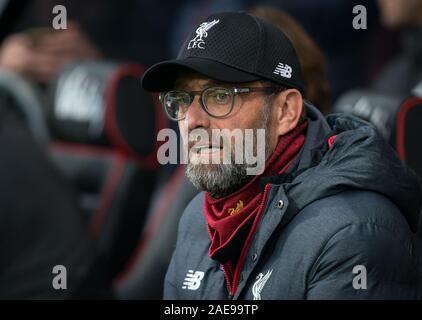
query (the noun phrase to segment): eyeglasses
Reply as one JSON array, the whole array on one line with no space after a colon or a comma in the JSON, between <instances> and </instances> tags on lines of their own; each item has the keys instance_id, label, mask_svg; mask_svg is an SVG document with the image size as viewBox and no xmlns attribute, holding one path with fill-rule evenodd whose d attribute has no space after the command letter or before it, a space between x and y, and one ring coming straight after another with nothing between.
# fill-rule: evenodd
<instances>
[{"instance_id":1,"label":"eyeglasses","mask_svg":"<svg viewBox=\"0 0 422 320\"><path fill-rule=\"evenodd\" d=\"M284 89L280 87L256 87L248 88L244 87L240 88L214 87L210 87L200 91L194 91L188 92L180 90L176 90L160 93L159 97L161 103L170 119L176 121L183 120L186 116L188 108L192 103L196 95L200 95L200 104L206 113L215 118L222 118L228 116L232 111L235 105L235 96L239 94L245 94L253 92L258 92L275 93Z\"/></svg>"}]
</instances>

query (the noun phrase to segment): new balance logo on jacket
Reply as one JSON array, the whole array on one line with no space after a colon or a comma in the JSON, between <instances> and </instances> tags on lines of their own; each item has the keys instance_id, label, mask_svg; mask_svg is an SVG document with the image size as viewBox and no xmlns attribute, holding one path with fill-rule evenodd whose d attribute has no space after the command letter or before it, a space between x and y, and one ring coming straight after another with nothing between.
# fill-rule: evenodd
<instances>
[{"instance_id":1,"label":"new balance logo on jacket","mask_svg":"<svg viewBox=\"0 0 422 320\"><path fill-rule=\"evenodd\" d=\"M189 270L183 283L182 289L195 290L196 290L200 287L201 283L201 281L204 277L204 272L198 271Z\"/></svg>"}]
</instances>

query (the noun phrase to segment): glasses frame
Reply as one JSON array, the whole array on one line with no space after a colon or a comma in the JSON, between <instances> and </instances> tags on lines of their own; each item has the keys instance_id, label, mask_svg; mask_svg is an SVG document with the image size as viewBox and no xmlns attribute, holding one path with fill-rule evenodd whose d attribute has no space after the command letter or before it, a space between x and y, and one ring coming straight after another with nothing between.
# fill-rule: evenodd
<instances>
[{"instance_id":1,"label":"glasses frame","mask_svg":"<svg viewBox=\"0 0 422 320\"><path fill-rule=\"evenodd\" d=\"M171 116L167 109L165 105L165 98L169 93L176 92L181 92L185 94L188 94L190 98L190 102L187 108L189 108L194 100L195 96L200 96L199 102L203 110L210 116L214 118L222 118L226 117L233 111L235 99L236 95L241 94L246 94L256 92L276 93L287 89L280 86L253 87L225 87L211 86L213 87L208 87L200 91L195 91L173 90L163 92L159 94L159 99L162 106L167 115L171 120L176 121L180 121L186 119L186 114L180 118L175 118ZM222 89L229 90L233 97L231 106L226 114L217 116L212 114L208 109L205 103L205 93L211 89Z\"/></svg>"}]
</instances>

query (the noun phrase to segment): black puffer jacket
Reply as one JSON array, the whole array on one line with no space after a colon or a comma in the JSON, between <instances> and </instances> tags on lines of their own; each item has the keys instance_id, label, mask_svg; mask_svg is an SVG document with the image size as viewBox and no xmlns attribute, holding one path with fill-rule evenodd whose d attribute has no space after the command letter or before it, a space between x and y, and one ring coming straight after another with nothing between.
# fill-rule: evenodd
<instances>
[{"instance_id":1,"label":"black puffer jacket","mask_svg":"<svg viewBox=\"0 0 422 320\"><path fill-rule=\"evenodd\" d=\"M402 165L392 149L370 125L351 116L333 115L326 119L313 107L307 104L309 125L304 146L288 173L270 178L262 178L263 182L271 184L262 217L251 243L234 299L422 299L422 245L411 229L416 227L422 199L420 182L412 172ZM203 212L203 192L190 203L180 221L177 245L166 276L164 299L228 299L228 292L223 273L218 262L208 256L210 241ZM331 149L327 147L327 137L337 134Z\"/></svg>"}]
</instances>

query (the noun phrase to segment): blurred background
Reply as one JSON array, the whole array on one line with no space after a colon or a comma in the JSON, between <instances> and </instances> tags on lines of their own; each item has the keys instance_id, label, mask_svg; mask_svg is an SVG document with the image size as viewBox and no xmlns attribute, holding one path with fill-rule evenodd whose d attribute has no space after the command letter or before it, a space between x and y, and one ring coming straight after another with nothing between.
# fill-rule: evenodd
<instances>
[{"instance_id":1,"label":"blurred background","mask_svg":"<svg viewBox=\"0 0 422 320\"><path fill-rule=\"evenodd\" d=\"M247 11L279 26L292 41L302 65L306 86L305 96L324 113L345 112L353 114L373 123L402 159L418 173L422 175L422 158L419 129L422 114L422 0L381 0L377 1L331 0L274 0L270 1L238 0L125 0L52 1L48 0L0 1L0 298L99 299L161 299L164 276L175 244L178 221L184 208L197 192L185 178L183 165L160 165L157 161L157 133L164 128L177 128L167 120L156 96L141 90L140 78L147 67L162 60L174 58L192 27L212 13L227 11ZM65 289L55 289L52 285L55 265L63 265L67 271ZM352 11L357 4L366 7L366 29L355 29L352 23L357 14ZM53 20L61 13L52 11L57 4L65 7L66 29L53 29Z\"/></svg>"}]
</instances>

